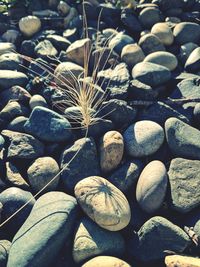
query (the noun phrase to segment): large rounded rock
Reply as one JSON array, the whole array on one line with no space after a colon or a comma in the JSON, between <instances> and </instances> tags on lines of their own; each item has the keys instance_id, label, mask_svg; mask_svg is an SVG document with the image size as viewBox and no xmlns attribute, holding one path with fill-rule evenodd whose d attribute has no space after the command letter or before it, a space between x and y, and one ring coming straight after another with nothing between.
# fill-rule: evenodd
<instances>
[{"instance_id":1,"label":"large rounded rock","mask_svg":"<svg viewBox=\"0 0 200 267\"><path fill-rule=\"evenodd\" d=\"M49 157L40 157L35 160L29 167L27 171L29 184L30 184L34 192L36 192L36 193L43 188L44 188L44 192L56 190L59 180L60 177L58 173L59 173L59 167L57 163L53 158Z\"/></svg>"},{"instance_id":2,"label":"large rounded rock","mask_svg":"<svg viewBox=\"0 0 200 267\"><path fill-rule=\"evenodd\" d=\"M136 189L136 198L138 202L140 207L146 212L148 213L152 213L158 210L161 206L165 197L167 186L167 174L166 169L164 164L160 161L155 160L155 161L150 162L144 169L141 174L138 181Z\"/></svg>"},{"instance_id":3,"label":"large rounded rock","mask_svg":"<svg viewBox=\"0 0 200 267\"><path fill-rule=\"evenodd\" d=\"M174 29L173 33L175 38L175 41L179 44L184 44L190 42L198 43L200 39L200 25L196 24L198 23L188 22L182 22L178 24L177 24Z\"/></svg>"},{"instance_id":4,"label":"large rounded rock","mask_svg":"<svg viewBox=\"0 0 200 267\"><path fill-rule=\"evenodd\" d=\"M44 97L38 94L36 94L32 96L29 102L29 105L32 110L36 107L38 106L43 107L47 107L47 103Z\"/></svg>"},{"instance_id":5,"label":"large rounded rock","mask_svg":"<svg viewBox=\"0 0 200 267\"><path fill-rule=\"evenodd\" d=\"M107 180L101 177L97 176L92 176L87 178L86 178L81 181L76 185L75 190L75 194L78 201L85 213L94 221L100 226L105 229L112 231L118 231L124 228L130 223L131 213L128 201L122 192Z\"/></svg>"},{"instance_id":6,"label":"large rounded rock","mask_svg":"<svg viewBox=\"0 0 200 267\"><path fill-rule=\"evenodd\" d=\"M114 51L120 55L122 51L123 47L124 47L129 44L133 44L134 43L134 39L128 35L122 33L122 32L120 33L119 33L115 36L109 41L109 48L113 49Z\"/></svg>"},{"instance_id":7,"label":"large rounded rock","mask_svg":"<svg viewBox=\"0 0 200 267\"><path fill-rule=\"evenodd\" d=\"M158 37L162 43L163 44L167 46L169 46L173 44L174 38L173 33L171 29L167 24L168 23L161 22L163 23L157 23L154 25L153 26L151 30L151 33Z\"/></svg>"},{"instance_id":8,"label":"large rounded rock","mask_svg":"<svg viewBox=\"0 0 200 267\"><path fill-rule=\"evenodd\" d=\"M166 267L199 267L200 265L200 259L198 258L191 257L178 255L170 255L172 256L167 256L165 259L165 261Z\"/></svg>"},{"instance_id":9,"label":"large rounded rock","mask_svg":"<svg viewBox=\"0 0 200 267\"><path fill-rule=\"evenodd\" d=\"M22 18L21 18L19 22L19 26L20 30L26 37L30 37L32 36L40 30L41 26L41 22L39 18L35 16L27 16Z\"/></svg>"},{"instance_id":10,"label":"large rounded rock","mask_svg":"<svg viewBox=\"0 0 200 267\"><path fill-rule=\"evenodd\" d=\"M145 57L143 52L141 48L136 44L128 44L130 45L126 45L122 50L121 57L122 61L123 61L131 68L138 63L143 61Z\"/></svg>"},{"instance_id":11,"label":"large rounded rock","mask_svg":"<svg viewBox=\"0 0 200 267\"><path fill-rule=\"evenodd\" d=\"M172 71L176 68L178 64L178 60L177 60L176 56L175 56L171 53L163 51L158 51L160 52L155 52L148 55L144 60L144 62L149 62L153 63L166 67L171 71Z\"/></svg>"},{"instance_id":12,"label":"large rounded rock","mask_svg":"<svg viewBox=\"0 0 200 267\"><path fill-rule=\"evenodd\" d=\"M49 40L45 40L40 42L35 46L35 47L34 51L37 56L37 57L45 59L51 58L51 57L53 58L57 56L58 52Z\"/></svg>"},{"instance_id":13,"label":"large rounded rock","mask_svg":"<svg viewBox=\"0 0 200 267\"><path fill-rule=\"evenodd\" d=\"M134 236L129 245L129 255L133 256L143 262L147 262L152 261L163 259L166 255L165 250L170 250L179 253L183 252L190 244L190 240L187 234L180 228L164 218L159 216L155 216L145 222L138 232L136 236Z\"/></svg>"},{"instance_id":14,"label":"large rounded rock","mask_svg":"<svg viewBox=\"0 0 200 267\"><path fill-rule=\"evenodd\" d=\"M134 79L138 79L139 81L151 86L155 87L161 85L162 85L167 82L171 79L171 73L169 69L163 66L149 62L142 62L137 64L136 64L132 70L132 76Z\"/></svg>"},{"instance_id":15,"label":"large rounded rock","mask_svg":"<svg viewBox=\"0 0 200 267\"><path fill-rule=\"evenodd\" d=\"M200 205L200 198L198 189L200 185L200 174L199 176L200 160L192 160L177 158L171 161L168 174L169 178L169 182L171 191L170 204L172 208L182 213L186 213L192 210Z\"/></svg>"},{"instance_id":16,"label":"large rounded rock","mask_svg":"<svg viewBox=\"0 0 200 267\"><path fill-rule=\"evenodd\" d=\"M200 47L198 47L192 51L187 60L185 64L185 67L186 71L191 72L196 72L200 70Z\"/></svg>"},{"instance_id":17,"label":"large rounded rock","mask_svg":"<svg viewBox=\"0 0 200 267\"><path fill-rule=\"evenodd\" d=\"M16 48L14 44L10 42L1 42L0 45L0 55L2 55L6 53L10 53L16 50Z\"/></svg>"},{"instance_id":18,"label":"large rounded rock","mask_svg":"<svg viewBox=\"0 0 200 267\"><path fill-rule=\"evenodd\" d=\"M148 33L141 37L138 44L142 49L145 55L147 55L154 52L159 51L164 51L166 50L160 39L155 35L150 33Z\"/></svg>"},{"instance_id":19,"label":"large rounded rock","mask_svg":"<svg viewBox=\"0 0 200 267\"><path fill-rule=\"evenodd\" d=\"M122 256L125 250L125 243L123 238L120 233L115 232L111 232L100 227L95 223L87 218L83 218L80 222L78 226L77 230L75 234L73 248L72 252L74 261L77 263L79 263L92 257L104 254L108 255L117 256Z\"/></svg>"},{"instance_id":20,"label":"large rounded rock","mask_svg":"<svg viewBox=\"0 0 200 267\"><path fill-rule=\"evenodd\" d=\"M81 75L83 75L84 71L83 67L71 62L61 62L56 68L54 72L55 78L55 82L60 86L67 86L71 89L74 85L75 87L76 82Z\"/></svg>"},{"instance_id":21,"label":"large rounded rock","mask_svg":"<svg viewBox=\"0 0 200 267\"><path fill-rule=\"evenodd\" d=\"M3 89L7 89L13 86L17 85L21 86L25 86L28 82L28 78L25 74L21 72L17 72L12 70L1 70L0 73L0 90Z\"/></svg>"},{"instance_id":22,"label":"large rounded rock","mask_svg":"<svg viewBox=\"0 0 200 267\"><path fill-rule=\"evenodd\" d=\"M179 57L182 63L185 64L188 58L193 51L194 50L199 47L198 46L198 45L194 43L190 42L182 45L181 44L180 50Z\"/></svg>"},{"instance_id":23,"label":"large rounded rock","mask_svg":"<svg viewBox=\"0 0 200 267\"><path fill-rule=\"evenodd\" d=\"M182 158L200 159L200 131L193 127L176 118L170 118L166 121L165 126L165 130L166 134L167 142L172 153L177 156L184 157Z\"/></svg>"},{"instance_id":24,"label":"large rounded rock","mask_svg":"<svg viewBox=\"0 0 200 267\"><path fill-rule=\"evenodd\" d=\"M7 262L10 248L11 244L11 242L7 240L0 240L0 265L1 267L5 267L7 266Z\"/></svg>"},{"instance_id":25,"label":"large rounded rock","mask_svg":"<svg viewBox=\"0 0 200 267\"><path fill-rule=\"evenodd\" d=\"M162 127L158 124L152 121L139 121L127 128L123 135L125 144L125 149L128 155L135 157L144 157L153 154L160 148L164 141L164 132Z\"/></svg>"},{"instance_id":26,"label":"large rounded rock","mask_svg":"<svg viewBox=\"0 0 200 267\"><path fill-rule=\"evenodd\" d=\"M13 236L18 230L26 220L30 213L32 208L35 203L35 200L32 194L29 192L16 187L10 187L2 192L0 195L0 201L3 205L3 209L1 213L1 222L3 222L11 216L19 209L25 204L27 203L26 207L23 208L20 213L16 214L12 219L3 226L2 230L8 233L5 234L8 235L9 239L13 237Z\"/></svg>"},{"instance_id":27,"label":"large rounded rock","mask_svg":"<svg viewBox=\"0 0 200 267\"><path fill-rule=\"evenodd\" d=\"M62 192L49 192L40 197L35 204L30 215L13 239L9 255L7 267L14 267L18 266L23 267L33 267L40 266L47 267L51 265L56 259L60 250L66 241L69 244L74 225L77 219L78 210L75 198Z\"/></svg>"},{"instance_id":28,"label":"large rounded rock","mask_svg":"<svg viewBox=\"0 0 200 267\"><path fill-rule=\"evenodd\" d=\"M129 264L122 260L118 258L110 256L98 256L88 261L84 264L83 263L82 267L95 267L93 266L100 267L132 267Z\"/></svg>"},{"instance_id":29,"label":"large rounded rock","mask_svg":"<svg viewBox=\"0 0 200 267\"><path fill-rule=\"evenodd\" d=\"M117 167L120 163L122 159L124 150L124 144L122 135L119 132L115 131L109 131L103 136L100 142L100 163L101 169L103 172L107 172L111 171Z\"/></svg>"},{"instance_id":30,"label":"large rounded rock","mask_svg":"<svg viewBox=\"0 0 200 267\"><path fill-rule=\"evenodd\" d=\"M20 64L22 64L22 60L21 60L20 56L15 53L9 52L11 53L6 53L0 56L0 69L3 70L3 69L10 70L19 70L21 66Z\"/></svg>"},{"instance_id":31,"label":"large rounded rock","mask_svg":"<svg viewBox=\"0 0 200 267\"><path fill-rule=\"evenodd\" d=\"M143 9L142 10L139 15L139 19L141 23L145 29L149 29L156 23L161 21L161 13L159 9L154 7L147 7Z\"/></svg>"},{"instance_id":32,"label":"large rounded rock","mask_svg":"<svg viewBox=\"0 0 200 267\"><path fill-rule=\"evenodd\" d=\"M56 112L44 107L38 106L33 109L33 110L29 118L25 124L24 127L25 131L35 136L44 141L51 142L61 142L70 140L72 135L71 132L71 126L68 120L61 115Z\"/></svg>"}]
</instances>

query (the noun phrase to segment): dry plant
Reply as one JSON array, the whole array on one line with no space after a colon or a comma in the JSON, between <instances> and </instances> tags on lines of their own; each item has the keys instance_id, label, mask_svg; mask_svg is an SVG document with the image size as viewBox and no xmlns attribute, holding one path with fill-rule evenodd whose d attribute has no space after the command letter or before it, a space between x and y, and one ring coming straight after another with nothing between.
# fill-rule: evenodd
<instances>
[{"instance_id":1,"label":"dry plant","mask_svg":"<svg viewBox=\"0 0 200 267\"><path fill-rule=\"evenodd\" d=\"M101 64L101 70L105 69L109 61L111 61L110 67L113 69L117 62L115 59L112 59L112 49L108 50L107 46L112 36L109 37L105 42L103 47L98 47L99 37L99 28L101 13L101 11L98 18L98 24L96 40L94 46L84 46L84 61L83 72L77 78L72 71L68 71L68 75L70 76L70 81L63 75L56 76L54 72L54 67L44 63L38 63L32 58L24 55L18 54L25 62L32 63L48 74L48 76L44 78L54 82L53 83L55 90L61 91L64 99L53 104L63 112L68 107L72 107L77 108L79 112L73 113L70 119L80 126L76 127L72 127L72 129L85 129L85 140L88 136L88 131L90 126L98 122L104 117L99 117L99 114L102 108L102 103L107 99L108 91L107 89L103 91L101 87L104 82L104 78L100 83L98 76ZM75 158L84 145L85 142L74 155L69 162L66 163L56 176L51 179L46 185L8 218L0 224L0 228L12 219L34 199L40 195L51 183L59 177L59 176ZM83 1L83 22L84 38L89 38L88 31L87 19ZM95 53L93 60L93 66L92 71L89 70L89 66L93 50L100 48L99 53ZM43 78L36 72L23 65L23 67L27 69L40 78ZM106 87L109 87L109 82L112 78L111 76ZM103 58L105 60L102 65Z\"/></svg>"}]
</instances>

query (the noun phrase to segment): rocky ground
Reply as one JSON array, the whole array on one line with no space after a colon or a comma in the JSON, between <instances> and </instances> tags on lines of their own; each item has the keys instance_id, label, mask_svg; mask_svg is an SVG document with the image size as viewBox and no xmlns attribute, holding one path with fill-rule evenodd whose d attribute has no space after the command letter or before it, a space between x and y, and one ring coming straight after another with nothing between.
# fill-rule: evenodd
<instances>
[{"instance_id":1,"label":"rocky ground","mask_svg":"<svg viewBox=\"0 0 200 267\"><path fill-rule=\"evenodd\" d=\"M18 1L10 6L4 5L0 17L0 211L0 267L129 267L195 267L200 266L200 247L199 243L200 233L200 24L200 0L164 0L116 1L90 0L84 2L84 9L81 1L33 0L35 1Z\"/></svg>"}]
</instances>

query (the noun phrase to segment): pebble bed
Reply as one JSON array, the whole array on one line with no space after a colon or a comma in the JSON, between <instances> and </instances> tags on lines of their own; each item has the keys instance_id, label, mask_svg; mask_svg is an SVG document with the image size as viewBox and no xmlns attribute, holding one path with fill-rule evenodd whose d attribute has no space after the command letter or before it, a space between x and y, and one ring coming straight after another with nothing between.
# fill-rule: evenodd
<instances>
[{"instance_id":1,"label":"pebble bed","mask_svg":"<svg viewBox=\"0 0 200 267\"><path fill-rule=\"evenodd\" d=\"M33 0L24 7L22 2L11 7L8 12L0 14L0 222L0 267L170 267L200 267L200 261L200 178L200 0L155 0L121 1L121 6L115 5L114 1L92 0L84 1L84 5L73 0ZM84 106L71 106L68 91L74 85L76 90L83 90L85 84L93 85L88 90L93 90L92 103L87 110L95 121L85 128L83 121L75 119L83 117Z\"/></svg>"}]
</instances>

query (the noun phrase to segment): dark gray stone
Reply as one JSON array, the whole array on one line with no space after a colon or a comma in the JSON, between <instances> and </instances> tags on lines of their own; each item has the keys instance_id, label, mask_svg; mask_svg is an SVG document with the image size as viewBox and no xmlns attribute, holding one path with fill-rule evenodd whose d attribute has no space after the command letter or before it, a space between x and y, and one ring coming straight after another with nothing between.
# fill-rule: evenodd
<instances>
[{"instance_id":1,"label":"dark gray stone","mask_svg":"<svg viewBox=\"0 0 200 267\"><path fill-rule=\"evenodd\" d=\"M99 175L100 173L100 168L98 159L96 146L94 140L89 138L83 138L76 141L73 146L69 147L66 148L63 153L61 159L61 169L63 169L63 172L61 173L61 177L65 190L72 193L76 184L77 183L81 180L85 178L90 176ZM75 155L75 157L70 163L70 161Z\"/></svg>"},{"instance_id":2,"label":"dark gray stone","mask_svg":"<svg viewBox=\"0 0 200 267\"><path fill-rule=\"evenodd\" d=\"M128 99L131 100L153 100L157 98L159 93L159 90L156 90L156 88L152 88L151 86L141 82L139 80L135 79L131 81L128 91Z\"/></svg>"},{"instance_id":3,"label":"dark gray stone","mask_svg":"<svg viewBox=\"0 0 200 267\"><path fill-rule=\"evenodd\" d=\"M14 267L18 266L23 267L40 267L38 266L46 267L53 263L56 259L60 250L65 242L69 242L75 222L77 218L77 202L73 197L61 192L51 192L45 194L37 200L32 210L30 215L15 236L12 243L9 255L7 267Z\"/></svg>"},{"instance_id":4,"label":"dark gray stone","mask_svg":"<svg viewBox=\"0 0 200 267\"><path fill-rule=\"evenodd\" d=\"M29 192L16 187L10 187L2 192L0 195L0 201L3 205L3 209L1 213L2 221L3 222L13 214L21 207L31 199L31 201L27 204L28 205L24 208L17 214L8 222L3 226L2 231L5 231L6 234L9 239L13 237L13 236L18 230L20 228L27 218L35 202L33 195Z\"/></svg>"},{"instance_id":5,"label":"dark gray stone","mask_svg":"<svg viewBox=\"0 0 200 267\"><path fill-rule=\"evenodd\" d=\"M184 251L190 244L190 240L188 236L183 230L166 219L157 215L156 217L153 217L144 223L144 224L140 229L138 233L134 235L129 244L128 248L130 256L132 256L144 262L148 262L163 259L166 255L165 250L177 251L175 253L180 253Z\"/></svg>"},{"instance_id":6,"label":"dark gray stone","mask_svg":"<svg viewBox=\"0 0 200 267\"><path fill-rule=\"evenodd\" d=\"M172 153L177 156L185 158L194 159L200 159L200 131L193 127L176 118L172 117L167 120L165 124L165 130L166 134L167 142Z\"/></svg>"},{"instance_id":7,"label":"dark gray stone","mask_svg":"<svg viewBox=\"0 0 200 267\"><path fill-rule=\"evenodd\" d=\"M121 16L121 20L124 25L129 31L134 33L139 32L143 31L142 30L142 26L140 22L137 17L137 15L133 13L131 9L122 9Z\"/></svg>"},{"instance_id":8,"label":"dark gray stone","mask_svg":"<svg viewBox=\"0 0 200 267\"><path fill-rule=\"evenodd\" d=\"M24 73L20 72L18 72L10 70L1 70L0 73L0 89L6 89L16 85L23 86L25 86L28 82L28 78Z\"/></svg>"},{"instance_id":9,"label":"dark gray stone","mask_svg":"<svg viewBox=\"0 0 200 267\"><path fill-rule=\"evenodd\" d=\"M61 115L47 108L43 107L35 107L32 112L27 122L25 123L24 128L26 132L31 134L35 136L44 141L51 142L59 142L68 141L70 140L72 136L71 131L71 126L68 120L66 119Z\"/></svg>"},{"instance_id":10,"label":"dark gray stone","mask_svg":"<svg viewBox=\"0 0 200 267\"><path fill-rule=\"evenodd\" d=\"M165 47L157 36L153 34L149 33L141 37L138 44L142 49L145 55L147 55L154 52L159 51L164 51L166 50Z\"/></svg>"},{"instance_id":11,"label":"dark gray stone","mask_svg":"<svg viewBox=\"0 0 200 267\"><path fill-rule=\"evenodd\" d=\"M86 128L81 129L81 133L83 137L84 136L86 135L86 132L88 136L91 137L95 138L95 139L100 137L105 134L105 133L114 129L114 126L111 120L103 119L99 118L95 118L92 123Z\"/></svg>"},{"instance_id":12,"label":"dark gray stone","mask_svg":"<svg viewBox=\"0 0 200 267\"><path fill-rule=\"evenodd\" d=\"M7 240L0 240L0 266L2 267L6 267L7 265L7 261L10 248L11 244L11 242Z\"/></svg>"},{"instance_id":13,"label":"dark gray stone","mask_svg":"<svg viewBox=\"0 0 200 267\"><path fill-rule=\"evenodd\" d=\"M200 205L199 187L200 185L200 173L199 175L200 161L198 160L191 160L180 158L176 158L171 161L168 173L171 194L170 203L171 207L181 213L186 213L192 210Z\"/></svg>"},{"instance_id":14,"label":"dark gray stone","mask_svg":"<svg viewBox=\"0 0 200 267\"><path fill-rule=\"evenodd\" d=\"M200 39L200 25L196 24L198 23L188 22L181 22L176 25L173 32L175 39L175 41L179 44L184 44L189 42L198 43Z\"/></svg>"},{"instance_id":15,"label":"dark gray stone","mask_svg":"<svg viewBox=\"0 0 200 267\"><path fill-rule=\"evenodd\" d=\"M160 65L148 62L142 62L135 65L132 71L132 76L134 79L138 79L141 82L154 87L161 85L167 82L171 79L171 73L168 68L165 67Z\"/></svg>"},{"instance_id":16,"label":"dark gray stone","mask_svg":"<svg viewBox=\"0 0 200 267\"><path fill-rule=\"evenodd\" d=\"M9 140L8 152L7 157L11 159L34 159L38 157L43 155L44 151L44 145L38 140L32 136L28 134L21 133L8 130L3 130L1 134L6 138Z\"/></svg>"},{"instance_id":17,"label":"dark gray stone","mask_svg":"<svg viewBox=\"0 0 200 267\"><path fill-rule=\"evenodd\" d=\"M6 53L0 56L0 69L3 70L18 70L22 67L19 65L23 62L22 61L19 56L15 53L11 53L13 52L9 53Z\"/></svg>"},{"instance_id":18,"label":"dark gray stone","mask_svg":"<svg viewBox=\"0 0 200 267\"><path fill-rule=\"evenodd\" d=\"M127 98L129 83L129 79L130 77L128 69L126 64L124 63L119 63L113 70L112 68L100 71L97 76L99 80L97 81L106 92L107 95L108 93L110 98L115 98L124 100Z\"/></svg>"},{"instance_id":19,"label":"dark gray stone","mask_svg":"<svg viewBox=\"0 0 200 267\"><path fill-rule=\"evenodd\" d=\"M7 129L13 131L22 132L23 134L24 130L24 125L28 119L27 117L23 116L19 116L17 117L10 122L7 126Z\"/></svg>"},{"instance_id":20,"label":"dark gray stone","mask_svg":"<svg viewBox=\"0 0 200 267\"><path fill-rule=\"evenodd\" d=\"M113 49L118 55L120 55L124 46L126 46L128 44L135 43L134 39L128 35L125 34L121 32L122 33L119 33L115 36L109 41L109 48Z\"/></svg>"},{"instance_id":21,"label":"dark gray stone","mask_svg":"<svg viewBox=\"0 0 200 267\"><path fill-rule=\"evenodd\" d=\"M115 127L119 129L120 128L127 127L132 123L134 122L136 117L137 111L137 109L132 107L128 105L126 101L117 99L111 99L111 100L103 102L101 108L100 113L99 111L98 116L104 116L109 119L114 123Z\"/></svg>"},{"instance_id":22,"label":"dark gray stone","mask_svg":"<svg viewBox=\"0 0 200 267\"><path fill-rule=\"evenodd\" d=\"M108 180L113 184L120 190L123 192L127 192L128 190L132 189L135 184L136 186L136 183L143 168L143 164L141 161L137 160L131 160L127 162L126 162L111 174L112 175L108 177Z\"/></svg>"},{"instance_id":23,"label":"dark gray stone","mask_svg":"<svg viewBox=\"0 0 200 267\"><path fill-rule=\"evenodd\" d=\"M58 51L65 50L68 48L71 43L72 42L68 41L65 37L59 35L53 34L51 35L47 35L46 39L49 40Z\"/></svg>"},{"instance_id":24,"label":"dark gray stone","mask_svg":"<svg viewBox=\"0 0 200 267\"><path fill-rule=\"evenodd\" d=\"M29 101L31 97L30 93L22 87L20 86L14 86L12 87L2 91L0 94L0 102L4 107L8 102L8 101L12 100L16 101L16 98L19 101L23 104L27 104Z\"/></svg>"}]
</instances>

